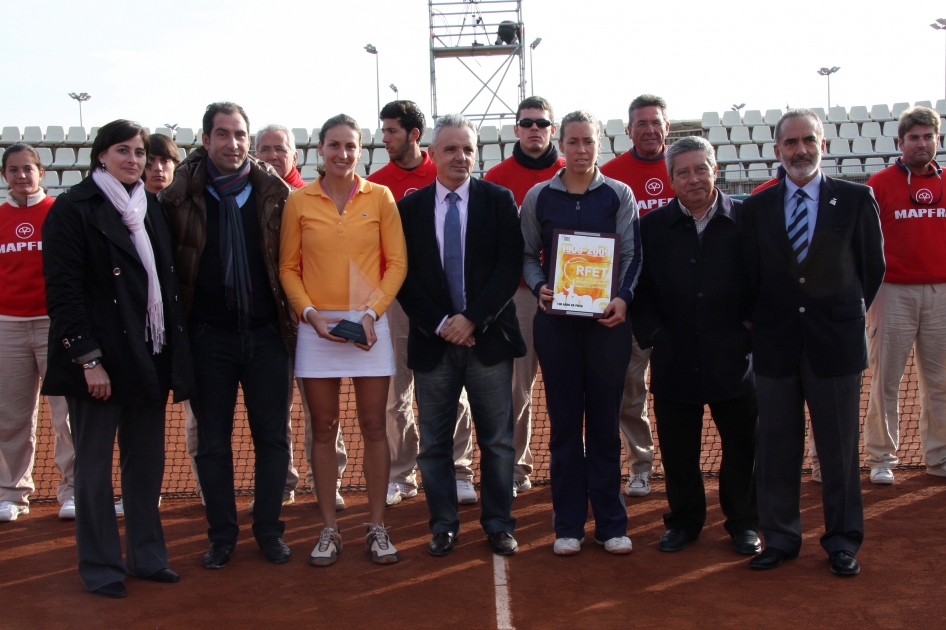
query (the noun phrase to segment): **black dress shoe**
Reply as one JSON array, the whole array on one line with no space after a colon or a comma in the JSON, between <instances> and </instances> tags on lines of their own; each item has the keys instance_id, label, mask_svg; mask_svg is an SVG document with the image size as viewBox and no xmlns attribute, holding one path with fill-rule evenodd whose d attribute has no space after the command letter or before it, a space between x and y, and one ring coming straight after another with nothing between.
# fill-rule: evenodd
<instances>
[{"instance_id":1,"label":"black dress shoe","mask_svg":"<svg viewBox=\"0 0 946 630\"><path fill-rule=\"evenodd\" d=\"M164 568L145 578L151 581L162 583L175 583L179 581L179 575L167 568Z\"/></svg>"},{"instance_id":2,"label":"black dress shoe","mask_svg":"<svg viewBox=\"0 0 946 630\"><path fill-rule=\"evenodd\" d=\"M259 543L259 547L270 562L277 564L288 562L291 556L291 550L284 542L282 538L276 537L265 539Z\"/></svg>"},{"instance_id":3,"label":"black dress shoe","mask_svg":"<svg viewBox=\"0 0 946 630\"><path fill-rule=\"evenodd\" d=\"M758 554L761 550L761 544L757 533L752 530L745 530L732 535L733 544L735 552L740 554L749 555Z\"/></svg>"},{"instance_id":4,"label":"black dress shoe","mask_svg":"<svg viewBox=\"0 0 946 630\"><path fill-rule=\"evenodd\" d=\"M658 544L658 550L665 552L679 552L686 548L690 538L684 530L677 528L668 528L661 537Z\"/></svg>"},{"instance_id":5,"label":"black dress shoe","mask_svg":"<svg viewBox=\"0 0 946 630\"><path fill-rule=\"evenodd\" d=\"M434 535L428 544L427 549L429 554L435 556L443 556L448 555L454 550L454 546L458 538L457 534L453 532L441 532Z\"/></svg>"},{"instance_id":6,"label":"black dress shoe","mask_svg":"<svg viewBox=\"0 0 946 630\"><path fill-rule=\"evenodd\" d=\"M110 598L123 598L127 595L122 581L117 581L105 585L94 590L93 592L99 595Z\"/></svg>"},{"instance_id":7,"label":"black dress shoe","mask_svg":"<svg viewBox=\"0 0 946 630\"><path fill-rule=\"evenodd\" d=\"M850 576L857 575L860 571L860 567L852 552L846 551L840 551L830 554L831 569L832 573L843 576Z\"/></svg>"},{"instance_id":8,"label":"black dress shoe","mask_svg":"<svg viewBox=\"0 0 946 630\"><path fill-rule=\"evenodd\" d=\"M518 550L518 545L512 534L504 531L499 531L487 536L489 543L494 554L501 555L514 555Z\"/></svg>"},{"instance_id":9,"label":"black dress shoe","mask_svg":"<svg viewBox=\"0 0 946 630\"><path fill-rule=\"evenodd\" d=\"M787 553L777 548L767 548L751 560L749 564L750 568L766 570L778 568L784 560L797 558L797 554L793 555Z\"/></svg>"},{"instance_id":10,"label":"black dress shoe","mask_svg":"<svg viewBox=\"0 0 946 630\"><path fill-rule=\"evenodd\" d=\"M219 569L225 567L229 561L232 554L235 548L234 544L222 542L212 542L209 550L203 555L203 563L206 569Z\"/></svg>"}]
</instances>

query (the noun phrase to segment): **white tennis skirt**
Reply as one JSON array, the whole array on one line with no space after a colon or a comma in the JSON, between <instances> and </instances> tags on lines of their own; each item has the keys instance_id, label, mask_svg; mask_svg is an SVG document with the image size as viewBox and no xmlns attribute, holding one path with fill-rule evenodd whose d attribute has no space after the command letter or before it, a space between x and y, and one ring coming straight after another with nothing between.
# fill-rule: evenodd
<instances>
[{"instance_id":1,"label":"white tennis skirt","mask_svg":"<svg viewBox=\"0 0 946 630\"><path fill-rule=\"evenodd\" d=\"M365 351L355 346L354 342L340 343L322 339L310 325L304 322L299 324L295 361L295 376L302 378L327 378L392 376L395 372L393 348L386 314L380 317L374 324L377 341L370 351ZM348 311L318 311L323 315L334 318L348 316ZM329 324L330 331L334 324Z\"/></svg>"}]
</instances>

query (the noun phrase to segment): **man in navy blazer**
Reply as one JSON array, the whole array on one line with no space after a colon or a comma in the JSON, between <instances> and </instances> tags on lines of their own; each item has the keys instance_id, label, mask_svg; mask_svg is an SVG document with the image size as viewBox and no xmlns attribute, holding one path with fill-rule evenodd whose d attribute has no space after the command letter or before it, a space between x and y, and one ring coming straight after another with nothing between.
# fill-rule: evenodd
<instances>
[{"instance_id":1,"label":"man in navy blazer","mask_svg":"<svg viewBox=\"0 0 946 630\"><path fill-rule=\"evenodd\" d=\"M466 387L481 455L482 524L494 553L510 555L518 549L513 533L516 523L511 514L514 463L512 397L513 358L524 356L525 350L512 299L519 285L524 251L516 203L508 189L470 177L476 160L476 132L472 124L459 114L439 117L428 152L437 169L436 182L403 198L398 204L408 250L408 274L397 298L409 318L408 367L414 371L419 411L420 451L417 460L423 479L433 535L427 550L436 557L452 552L460 527L452 451L457 407L461 390Z\"/></svg>"},{"instance_id":2,"label":"man in navy blazer","mask_svg":"<svg viewBox=\"0 0 946 630\"><path fill-rule=\"evenodd\" d=\"M782 182L746 199L743 206L743 240L748 274L755 298L751 316L753 354L760 417L757 472L758 508L766 549L749 563L755 569L771 569L798 555L801 546L800 497L800 472L804 455L805 427L804 408L807 404L821 466L825 528L820 544L829 555L832 573L851 576L860 572L855 556L863 540L863 516L858 451L861 372L868 366L864 316L882 282L885 269L883 243L877 204L869 187L823 176L819 164L826 145L819 116L811 110L789 110L776 125L776 155L788 173Z\"/></svg>"}]
</instances>

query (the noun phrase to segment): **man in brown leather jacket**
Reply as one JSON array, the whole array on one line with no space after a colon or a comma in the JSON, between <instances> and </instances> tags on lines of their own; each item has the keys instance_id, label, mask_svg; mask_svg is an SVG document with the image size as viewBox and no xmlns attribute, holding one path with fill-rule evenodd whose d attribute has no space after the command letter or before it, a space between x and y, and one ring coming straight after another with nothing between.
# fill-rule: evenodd
<instances>
[{"instance_id":1,"label":"man in brown leather jacket","mask_svg":"<svg viewBox=\"0 0 946 630\"><path fill-rule=\"evenodd\" d=\"M176 171L174 181L159 197L174 239L175 264L192 346L198 393L190 400L198 428L197 468L205 500L211 545L203 559L206 569L223 568L233 552L238 536L234 490L231 438L238 387L242 387L255 453L255 501L253 533L266 558L275 563L287 562L291 552L282 540L285 524L279 519L289 457L286 423L289 402L290 366L295 347L295 320L278 279L279 234L283 207L290 189L269 165L249 157L249 121L242 107L224 102L208 105L203 121L203 146L189 155Z\"/></svg>"}]
</instances>

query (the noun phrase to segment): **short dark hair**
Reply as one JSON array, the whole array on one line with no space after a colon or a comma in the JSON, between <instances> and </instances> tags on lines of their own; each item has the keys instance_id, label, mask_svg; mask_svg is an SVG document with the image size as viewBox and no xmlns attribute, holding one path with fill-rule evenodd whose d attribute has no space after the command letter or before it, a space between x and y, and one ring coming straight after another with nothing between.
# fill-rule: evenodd
<instances>
[{"instance_id":1,"label":"short dark hair","mask_svg":"<svg viewBox=\"0 0 946 630\"><path fill-rule=\"evenodd\" d=\"M339 126L346 126L357 132L360 146L362 142L362 134L357 122L354 118L345 114L339 114L328 119L322 126L319 132L319 144L324 143L326 132L332 128ZM316 169L320 176L324 176L326 171L323 164L319 164Z\"/></svg>"},{"instance_id":2,"label":"short dark hair","mask_svg":"<svg viewBox=\"0 0 946 630\"><path fill-rule=\"evenodd\" d=\"M926 107L920 106L907 110L902 113L899 119L898 126L898 136L900 140L903 140L907 132L915 126L933 126L938 135L940 131L940 116L936 111Z\"/></svg>"},{"instance_id":3,"label":"short dark hair","mask_svg":"<svg viewBox=\"0 0 946 630\"><path fill-rule=\"evenodd\" d=\"M633 99L628 109L629 114L628 125L633 121L634 111L640 108L653 106L660 107L665 121L668 121L667 112L667 104L664 98L651 94L643 94Z\"/></svg>"},{"instance_id":4,"label":"short dark hair","mask_svg":"<svg viewBox=\"0 0 946 630\"><path fill-rule=\"evenodd\" d=\"M396 100L386 104L380 111L380 118L385 119L396 119L402 128L409 134L414 129L418 129L419 133L419 137L422 137L426 129L425 117L423 113L415 102L408 100Z\"/></svg>"},{"instance_id":5,"label":"short dark hair","mask_svg":"<svg viewBox=\"0 0 946 630\"><path fill-rule=\"evenodd\" d=\"M518 106L516 116L516 123L520 119L521 113L523 109L540 109L548 111L550 119L554 122L554 112L551 104L545 98L538 96L530 96L523 100Z\"/></svg>"},{"instance_id":6,"label":"short dark hair","mask_svg":"<svg viewBox=\"0 0 946 630\"><path fill-rule=\"evenodd\" d=\"M161 134L155 134L150 137L151 144L148 153L148 157L159 157L165 159L169 159L173 161L175 165L179 165L182 161L176 143L170 138Z\"/></svg>"},{"instance_id":7,"label":"short dark hair","mask_svg":"<svg viewBox=\"0 0 946 630\"><path fill-rule=\"evenodd\" d=\"M105 152L112 146L128 140L136 136L141 138L145 152L150 154L150 137L147 131L139 123L123 119L119 119L110 122L100 128L93 143L91 153L92 153L93 169L97 167L104 169L104 165L98 162L100 155Z\"/></svg>"},{"instance_id":8,"label":"short dark hair","mask_svg":"<svg viewBox=\"0 0 946 630\"><path fill-rule=\"evenodd\" d=\"M244 118L248 133L250 126L250 122L244 109L235 103L223 101L225 102L214 102L207 106L202 122L203 127L201 133L210 135L212 131L214 118L218 113L229 114L239 113Z\"/></svg>"},{"instance_id":9,"label":"short dark hair","mask_svg":"<svg viewBox=\"0 0 946 630\"><path fill-rule=\"evenodd\" d=\"M8 158L15 153L24 152L29 154L33 163L41 171L45 170L40 157L34 147L26 143L18 142L8 146L0 159L0 170L5 180L5 171Z\"/></svg>"}]
</instances>

